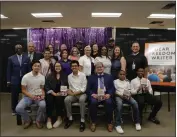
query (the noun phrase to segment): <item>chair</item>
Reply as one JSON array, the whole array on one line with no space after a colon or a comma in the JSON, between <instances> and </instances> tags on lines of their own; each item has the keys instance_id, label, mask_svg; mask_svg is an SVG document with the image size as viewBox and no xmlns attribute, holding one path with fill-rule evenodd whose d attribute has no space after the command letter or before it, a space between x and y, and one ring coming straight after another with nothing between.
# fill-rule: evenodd
<instances>
[{"instance_id":1,"label":"chair","mask_svg":"<svg viewBox=\"0 0 177 137\"><path fill-rule=\"evenodd\" d=\"M34 104L33 104L29 107L31 107L31 113L29 113L29 115L32 119L34 124L35 122L36 124L36 118L38 109L38 105Z\"/></svg>"},{"instance_id":2,"label":"chair","mask_svg":"<svg viewBox=\"0 0 177 137\"><path fill-rule=\"evenodd\" d=\"M104 105L103 104L99 104L98 107L97 116L101 116L105 115ZM89 111L89 108L87 111L87 118L88 122L91 122ZM116 110L113 110L113 123L114 121L114 111Z\"/></svg>"},{"instance_id":3,"label":"chair","mask_svg":"<svg viewBox=\"0 0 177 137\"><path fill-rule=\"evenodd\" d=\"M32 104L30 107L31 109L31 113L28 113L31 118L32 118L34 124L36 121L36 119L38 107L36 104ZM22 120L21 116L17 114L16 117L17 125L22 125Z\"/></svg>"},{"instance_id":4,"label":"chair","mask_svg":"<svg viewBox=\"0 0 177 137\"><path fill-rule=\"evenodd\" d=\"M124 103L123 106L122 110L123 109L122 115L131 115L132 119L133 123L134 122L133 113L131 105L130 105L126 103ZM123 124L123 119L122 122ZM125 110L125 108L126 108L126 109ZM127 110L127 111L126 112L126 110ZM115 116L116 118L116 115Z\"/></svg>"}]
</instances>

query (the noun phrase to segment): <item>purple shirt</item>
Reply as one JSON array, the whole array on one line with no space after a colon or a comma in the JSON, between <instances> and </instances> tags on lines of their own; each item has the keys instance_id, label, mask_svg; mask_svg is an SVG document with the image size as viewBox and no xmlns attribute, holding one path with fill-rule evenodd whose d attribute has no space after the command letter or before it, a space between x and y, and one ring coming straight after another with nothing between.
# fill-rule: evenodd
<instances>
[{"instance_id":1,"label":"purple shirt","mask_svg":"<svg viewBox=\"0 0 177 137\"><path fill-rule=\"evenodd\" d=\"M70 60L64 61L65 60L60 60L59 62L61 65L63 72L67 75L71 74L72 72L70 65L71 60L70 62Z\"/></svg>"}]
</instances>

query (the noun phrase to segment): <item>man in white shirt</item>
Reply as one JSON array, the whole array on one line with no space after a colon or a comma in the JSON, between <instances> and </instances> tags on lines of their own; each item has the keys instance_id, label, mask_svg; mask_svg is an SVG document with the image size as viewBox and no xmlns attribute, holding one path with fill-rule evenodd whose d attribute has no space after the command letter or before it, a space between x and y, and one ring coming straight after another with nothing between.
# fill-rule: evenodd
<instances>
[{"instance_id":1,"label":"man in white shirt","mask_svg":"<svg viewBox=\"0 0 177 137\"><path fill-rule=\"evenodd\" d=\"M72 108L71 110L72 105L71 104L79 101L80 107L81 120L80 125L80 132L83 132L85 129L85 108L86 94L85 94L87 83L86 77L84 73L80 72L79 71L79 62L75 60L71 61L71 68L73 72L68 76L68 80L69 88L68 95L65 99L64 101L65 103L67 114L68 119L64 127L66 129L70 127L71 126L73 122L72 113Z\"/></svg>"},{"instance_id":2,"label":"man in white shirt","mask_svg":"<svg viewBox=\"0 0 177 137\"><path fill-rule=\"evenodd\" d=\"M39 61L34 61L32 64L32 71L26 74L22 79L21 86L22 84L22 92L24 95L24 96L20 102L18 104L16 108L16 112L20 115L21 115L24 121L24 129L27 129L32 123L32 121L27 112L25 109L25 108L30 106L30 105L34 103L38 105L39 106L36 119L36 125L39 129L43 127L43 125L42 125L45 120L45 112L46 104L44 99L45 95L44 90L45 78L44 76L40 74L40 66L41 66Z\"/></svg>"},{"instance_id":3,"label":"man in white shirt","mask_svg":"<svg viewBox=\"0 0 177 137\"><path fill-rule=\"evenodd\" d=\"M133 116L135 124L135 126L137 131L141 130L140 120L139 115L138 103L131 97L131 89L129 81L128 81L124 78L126 78L126 72L122 70L120 70L119 75L119 79L115 80L114 79L114 84L116 91L115 93L116 97L116 113L117 111L116 116L116 127L115 127L118 133L123 134L121 133L125 133L124 132L121 126L122 111L122 107L123 103L127 103L131 105L133 110Z\"/></svg>"},{"instance_id":4,"label":"man in white shirt","mask_svg":"<svg viewBox=\"0 0 177 137\"><path fill-rule=\"evenodd\" d=\"M148 120L156 124L160 124L160 122L156 117L157 112L159 111L162 105L162 102L154 96L152 95L152 91L151 84L149 80L145 78L143 78L144 73L144 69L143 68L139 68L137 71L137 77L131 81L131 91L134 96L132 97L138 102L139 110L141 119L142 121L143 108L144 110L145 103L147 103L153 106L152 112L150 114Z\"/></svg>"}]
</instances>

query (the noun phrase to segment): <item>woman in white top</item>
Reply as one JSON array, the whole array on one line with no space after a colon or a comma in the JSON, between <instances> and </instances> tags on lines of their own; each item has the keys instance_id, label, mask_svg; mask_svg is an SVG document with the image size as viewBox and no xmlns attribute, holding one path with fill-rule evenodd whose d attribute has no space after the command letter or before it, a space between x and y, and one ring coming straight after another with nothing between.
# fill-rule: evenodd
<instances>
[{"instance_id":1,"label":"woman in white top","mask_svg":"<svg viewBox=\"0 0 177 137\"><path fill-rule=\"evenodd\" d=\"M104 47L101 47L101 52L99 53L99 57L96 57L95 60L95 64L98 62L102 62L104 67L104 73L111 74L111 61L109 57L108 56L108 50L106 46L102 46Z\"/></svg>"},{"instance_id":2,"label":"woman in white top","mask_svg":"<svg viewBox=\"0 0 177 137\"><path fill-rule=\"evenodd\" d=\"M44 58L39 60L41 64L41 74L45 76L46 76L51 73L51 72L56 61L54 60L56 59L51 58L51 53L49 49L47 47L44 51Z\"/></svg>"},{"instance_id":3,"label":"woman in white top","mask_svg":"<svg viewBox=\"0 0 177 137\"><path fill-rule=\"evenodd\" d=\"M81 57L80 57L79 61L80 67L80 71L84 73L87 77L94 73L94 60L91 56L91 48L89 45L85 47L84 50L85 55Z\"/></svg>"},{"instance_id":4,"label":"woman in white top","mask_svg":"<svg viewBox=\"0 0 177 137\"><path fill-rule=\"evenodd\" d=\"M129 81L126 80L126 74L124 70L120 70L118 75L119 79L115 80L114 79L114 84L116 91L115 93L116 97L116 123L115 127L117 132L121 134L124 133L124 132L121 126L122 108L123 103L127 103L131 105L133 110L133 116L135 123L136 130L141 130L140 122L140 118L139 113L138 104L131 96L131 89Z\"/></svg>"}]
</instances>

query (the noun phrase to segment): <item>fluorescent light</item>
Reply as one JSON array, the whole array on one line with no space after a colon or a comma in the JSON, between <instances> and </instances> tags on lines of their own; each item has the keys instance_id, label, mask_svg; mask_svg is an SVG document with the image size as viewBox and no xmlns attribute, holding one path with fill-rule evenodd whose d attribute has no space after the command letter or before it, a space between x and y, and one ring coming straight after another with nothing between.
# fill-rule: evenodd
<instances>
[{"instance_id":1,"label":"fluorescent light","mask_svg":"<svg viewBox=\"0 0 177 137\"><path fill-rule=\"evenodd\" d=\"M123 14L121 13L92 13L92 15L91 13L92 17L119 17Z\"/></svg>"},{"instance_id":2,"label":"fluorescent light","mask_svg":"<svg viewBox=\"0 0 177 137\"><path fill-rule=\"evenodd\" d=\"M148 18L157 18L168 19L172 19L176 17L176 15L174 14L152 14L147 17Z\"/></svg>"},{"instance_id":3,"label":"fluorescent light","mask_svg":"<svg viewBox=\"0 0 177 137\"><path fill-rule=\"evenodd\" d=\"M166 28L169 30L176 30L176 28Z\"/></svg>"},{"instance_id":4,"label":"fluorescent light","mask_svg":"<svg viewBox=\"0 0 177 137\"><path fill-rule=\"evenodd\" d=\"M11 28L14 29L18 29L16 30L21 29L29 29L29 27L20 27L16 28Z\"/></svg>"},{"instance_id":5,"label":"fluorescent light","mask_svg":"<svg viewBox=\"0 0 177 137\"><path fill-rule=\"evenodd\" d=\"M54 28L72 28L70 27L51 27Z\"/></svg>"},{"instance_id":6,"label":"fluorescent light","mask_svg":"<svg viewBox=\"0 0 177 137\"><path fill-rule=\"evenodd\" d=\"M7 17L2 14L1 15L1 19L2 19L9 18Z\"/></svg>"},{"instance_id":7,"label":"fluorescent light","mask_svg":"<svg viewBox=\"0 0 177 137\"><path fill-rule=\"evenodd\" d=\"M37 18L41 18L50 17L63 17L61 13L31 13L31 15Z\"/></svg>"},{"instance_id":8,"label":"fluorescent light","mask_svg":"<svg viewBox=\"0 0 177 137\"><path fill-rule=\"evenodd\" d=\"M132 29L150 29L147 27L129 27Z\"/></svg>"}]
</instances>

